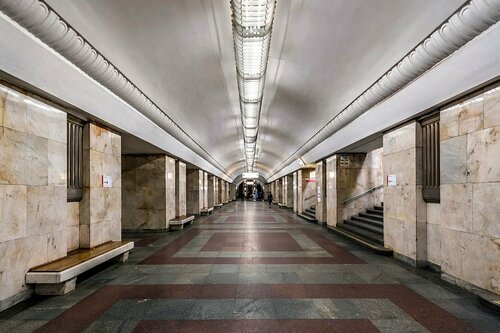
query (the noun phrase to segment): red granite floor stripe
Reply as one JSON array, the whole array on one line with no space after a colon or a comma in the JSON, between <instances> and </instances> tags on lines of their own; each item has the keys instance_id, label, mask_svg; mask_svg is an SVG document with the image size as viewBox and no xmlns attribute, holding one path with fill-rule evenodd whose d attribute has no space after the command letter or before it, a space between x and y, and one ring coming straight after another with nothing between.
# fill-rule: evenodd
<instances>
[{"instance_id":1,"label":"red granite floor stripe","mask_svg":"<svg viewBox=\"0 0 500 333\"><path fill-rule=\"evenodd\" d=\"M350 333L354 332L361 333L372 333L380 331L368 320L358 320L314 319L312 320L176 320L154 321L141 321L134 330L134 333L151 332L190 332L194 333L201 332L206 333L245 332L284 332L288 333L303 332L316 332L320 333L325 332Z\"/></svg>"},{"instance_id":2,"label":"red granite floor stripe","mask_svg":"<svg viewBox=\"0 0 500 333\"><path fill-rule=\"evenodd\" d=\"M128 285L124 286L114 285L105 286L78 303L39 329L38 332L80 332L85 329L116 302L121 299L228 299L299 298L324 298L341 299L345 298L388 299L431 332L439 333L458 332L472 333L477 332L465 323L417 293L402 285L391 284L369 285L355 284L351 285L311 284L268 284L238 285L232 284L230 285Z\"/></svg>"},{"instance_id":3,"label":"red granite floor stripe","mask_svg":"<svg viewBox=\"0 0 500 333\"><path fill-rule=\"evenodd\" d=\"M139 264L151 264L160 263L164 260L171 257L183 247L203 231L200 229L191 229L181 236L175 240L171 242L158 251L154 253Z\"/></svg>"}]
</instances>

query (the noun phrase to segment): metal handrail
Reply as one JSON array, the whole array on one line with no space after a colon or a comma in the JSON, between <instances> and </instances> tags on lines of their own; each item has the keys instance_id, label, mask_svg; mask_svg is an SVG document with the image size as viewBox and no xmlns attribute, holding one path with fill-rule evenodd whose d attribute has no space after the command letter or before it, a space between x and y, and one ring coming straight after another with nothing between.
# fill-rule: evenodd
<instances>
[{"instance_id":1,"label":"metal handrail","mask_svg":"<svg viewBox=\"0 0 500 333\"><path fill-rule=\"evenodd\" d=\"M303 201L316 197L316 194L313 195L303 199L305 200Z\"/></svg>"},{"instance_id":2,"label":"metal handrail","mask_svg":"<svg viewBox=\"0 0 500 333\"><path fill-rule=\"evenodd\" d=\"M381 188L385 186L383 185L378 185L378 186L371 188L363 192L345 200L340 203L343 205L345 205L344 204L357 199L376 190Z\"/></svg>"}]
</instances>

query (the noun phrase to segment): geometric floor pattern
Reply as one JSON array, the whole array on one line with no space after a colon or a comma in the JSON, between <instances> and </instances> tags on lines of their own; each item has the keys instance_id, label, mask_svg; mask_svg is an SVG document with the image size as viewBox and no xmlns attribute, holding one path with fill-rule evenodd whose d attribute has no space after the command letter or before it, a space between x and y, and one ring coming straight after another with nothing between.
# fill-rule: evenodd
<instances>
[{"instance_id":1,"label":"geometric floor pattern","mask_svg":"<svg viewBox=\"0 0 500 333\"><path fill-rule=\"evenodd\" d=\"M205 217L201 217L182 231L142 234L124 234L124 239L134 239L135 247L126 263L100 267L79 281L75 291L65 296L35 298L0 314L0 332L304 332L500 332L500 317L481 307L470 293L439 280L435 274L406 266L394 259L376 255L328 232L325 228L303 221L288 210L270 207L261 202L233 202Z\"/></svg>"}]
</instances>

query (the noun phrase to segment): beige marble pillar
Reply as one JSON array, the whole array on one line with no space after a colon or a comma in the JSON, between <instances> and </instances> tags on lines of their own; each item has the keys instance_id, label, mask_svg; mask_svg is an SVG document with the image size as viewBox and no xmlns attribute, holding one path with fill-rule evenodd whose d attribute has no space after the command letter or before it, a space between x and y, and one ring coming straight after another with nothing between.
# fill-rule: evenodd
<instances>
[{"instance_id":1,"label":"beige marble pillar","mask_svg":"<svg viewBox=\"0 0 500 333\"><path fill-rule=\"evenodd\" d=\"M293 208L294 212L298 213L298 174L299 173L295 172L293 174Z\"/></svg>"},{"instance_id":2,"label":"beige marble pillar","mask_svg":"<svg viewBox=\"0 0 500 333\"><path fill-rule=\"evenodd\" d=\"M176 179L175 185L176 193L176 197L175 195L176 200L175 205L176 209L175 216L185 216L186 214L186 164L180 161L176 161L175 179Z\"/></svg>"},{"instance_id":3,"label":"beige marble pillar","mask_svg":"<svg viewBox=\"0 0 500 333\"><path fill-rule=\"evenodd\" d=\"M298 172L297 170L297 213L303 213L304 208L303 207L304 202L303 191L303 186L305 181L303 178L303 170L299 170Z\"/></svg>"},{"instance_id":4,"label":"beige marble pillar","mask_svg":"<svg viewBox=\"0 0 500 333\"><path fill-rule=\"evenodd\" d=\"M220 181L218 177L214 176L214 203L217 205L221 203L220 198L219 191L219 187Z\"/></svg>"},{"instance_id":5,"label":"beige marble pillar","mask_svg":"<svg viewBox=\"0 0 500 333\"><path fill-rule=\"evenodd\" d=\"M169 221L176 217L176 179L175 160L165 155L122 155L122 178L123 182L122 191L122 229L127 230L167 230L169 227Z\"/></svg>"},{"instance_id":6,"label":"beige marble pillar","mask_svg":"<svg viewBox=\"0 0 500 333\"><path fill-rule=\"evenodd\" d=\"M208 176L207 193L208 193L207 198L207 207L210 208L214 207L215 203L216 191L216 177L212 175L210 175Z\"/></svg>"},{"instance_id":7,"label":"beige marble pillar","mask_svg":"<svg viewBox=\"0 0 500 333\"><path fill-rule=\"evenodd\" d=\"M384 195L384 245L393 250L396 256L412 264L418 264L426 261L426 252L427 248L426 239L427 234L426 227L426 205L422 197L422 179L421 175L422 167L421 125L417 122L413 122L385 134L383 138L383 157L384 179L390 175L396 177L396 185L390 186L385 182Z\"/></svg>"},{"instance_id":8,"label":"beige marble pillar","mask_svg":"<svg viewBox=\"0 0 500 333\"><path fill-rule=\"evenodd\" d=\"M333 227L337 225L338 210L337 189L337 156L336 155L329 157L326 161L326 209L327 225Z\"/></svg>"},{"instance_id":9,"label":"beige marble pillar","mask_svg":"<svg viewBox=\"0 0 500 333\"><path fill-rule=\"evenodd\" d=\"M201 208L208 208L208 174L207 172L203 172L203 207Z\"/></svg>"},{"instance_id":10,"label":"beige marble pillar","mask_svg":"<svg viewBox=\"0 0 500 333\"><path fill-rule=\"evenodd\" d=\"M317 198L316 209L316 219L320 224L326 223L327 218L326 217L326 175L326 166L324 161L319 161L321 162L316 163L316 167L315 171L316 175L316 194Z\"/></svg>"},{"instance_id":11,"label":"beige marble pillar","mask_svg":"<svg viewBox=\"0 0 500 333\"><path fill-rule=\"evenodd\" d=\"M187 214L194 215L199 215L203 205L203 171L198 169L186 169L186 190L187 194L186 199L186 206Z\"/></svg>"},{"instance_id":12,"label":"beige marble pillar","mask_svg":"<svg viewBox=\"0 0 500 333\"><path fill-rule=\"evenodd\" d=\"M121 240L121 214L122 210L121 195L121 136L109 130L94 124L86 124L84 128L83 141L83 196L80 206L80 248L91 248L109 241ZM111 180L111 187L103 187L103 175Z\"/></svg>"}]
</instances>

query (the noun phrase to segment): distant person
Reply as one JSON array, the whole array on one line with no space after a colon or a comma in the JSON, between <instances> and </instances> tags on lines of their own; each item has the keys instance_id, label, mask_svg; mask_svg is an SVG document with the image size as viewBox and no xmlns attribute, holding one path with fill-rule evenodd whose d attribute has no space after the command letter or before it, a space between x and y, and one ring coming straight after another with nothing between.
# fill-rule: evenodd
<instances>
[{"instance_id":1,"label":"distant person","mask_svg":"<svg viewBox=\"0 0 500 333\"><path fill-rule=\"evenodd\" d=\"M269 207L271 207L273 199L273 197L271 193L269 193L267 197L267 202L268 200Z\"/></svg>"}]
</instances>

